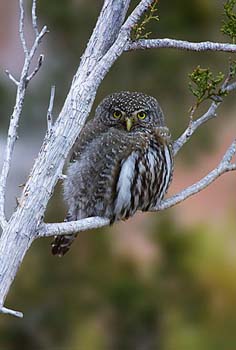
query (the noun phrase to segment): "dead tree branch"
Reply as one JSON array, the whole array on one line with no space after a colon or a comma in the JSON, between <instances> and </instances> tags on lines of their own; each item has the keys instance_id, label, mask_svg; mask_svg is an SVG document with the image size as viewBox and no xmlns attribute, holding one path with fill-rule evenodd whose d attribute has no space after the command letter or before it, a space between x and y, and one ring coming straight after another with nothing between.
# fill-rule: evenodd
<instances>
[{"instance_id":1,"label":"dead tree branch","mask_svg":"<svg viewBox=\"0 0 236 350\"><path fill-rule=\"evenodd\" d=\"M36 36L33 44L29 52L28 50L24 33L24 11L23 0L19 0L20 9L20 13L19 30L22 46L24 53L25 57L21 75L19 81L14 78L8 70L6 72L10 79L17 85L16 100L12 115L11 114L6 147L4 154L3 165L0 177L0 224L2 228L6 228L7 221L5 215L5 203L6 189L7 179L9 174L13 152L16 140L17 140L17 131L24 101L26 92L26 88L28 83L35 75L39 69L42 64L43 56L41 55L39 59L37 68L33 72L31 75L28 75L29 69L33 58L40 43L40 42L47 31L47 27L45 25L42 29ZM36 20L35 15L33 22L36 26Z\"/></svg>"},{"instance_id":2,"label":"dead tree branch","mask_svg":"<svg viewBox=\"0 0 236 350\"><path fill-rule=\"evenodd\" d=\"M171 48L180 50L193 51L198 51L196 52L205 51L212 51L217 52L215 51L228 52L236 52L236 44L222 43L212 42L208 41L204 42L192 42L167 38L162 39L141 39L134 42L130 42L127 46L125 50L127 51L141 49L165 48Z\"/></svg>"},{"instance_id":3,"label":"dead tree branch","mask_svg":"<svg viewBox=\"0 0 236 350\"><path fill-rule=\"evenodd\" d=\"M125 20L131 0L105 0L100 14L77 71L73 79L70 90L60 113L52 127L51 119L54 93L52 89L48 112L48 128L41 149L25 185L17 208L7 222L5 215L5 205L6 185L11 163L13 151L17 137L17 130L28 83L39 70L43 61L43 56L39 56L38 63L29 75L30 67L41 40L47 32L46 25L39 31L37 22L36 9L36 0L32 0L32 25L35 35L34 42L30 50L27 46L24 33L24 11L23 0L19 0L20 9L19 32L25 58L19 82L7 70L7 75L17 85L16 103L11 117L3 163L2 171L0 175L0 223L3 229L2 235L0 239L0 312L22 317L21 313L8 309L4 305L7 294L25 255L31 244L36 238L67 233L72 233L91 228L101 227L109 224L109 220L97 217L84 219L76 222L45 224L43 220L47 204L59 179L63 179L62 171L66 158L81 130L91 109L98 87L113 64L124 51L143 48L172 47L193 50L236 51L236 45L211 43L190 43L178 41L162 41L167 39L131 42L131 36L132 29L144 12L152 4L153 0L141 0L134 10ZM232 158L235 153L235 143L233 143L216 169L211 172L196 184L184 190L178 194L161 202L154 210L163 210L178 203L204 188L225 172L236 170L236 165L232 162ZM213 102L206 114L192 123L174 144L175 155L198 127L214 116L219 103ZM233 83L225 88L236 89Z\"/></svg>"}]
</instances>

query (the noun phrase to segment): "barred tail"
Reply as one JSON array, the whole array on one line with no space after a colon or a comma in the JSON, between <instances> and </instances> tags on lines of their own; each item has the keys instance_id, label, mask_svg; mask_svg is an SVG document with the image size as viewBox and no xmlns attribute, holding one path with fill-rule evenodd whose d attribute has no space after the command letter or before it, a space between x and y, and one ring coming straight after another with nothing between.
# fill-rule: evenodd
<instances>
[{"instance_id":1,"label":"barred tail","mask_svg":"<svg viewBox=\"0 0 236 350\"><path fill-rule=\"evenodd\" d=\"M53 255L57 255L60 257L64 256L70 248L71 245L77 236L77 234L69 234L67 235L55 236L53 241L51 245L51 251ZM65 221L70 221L73 219L68 215Z\"/></svg>"},{"instance_id":2,"label":"barred tail","mask_svg":"<svg viewBox=\"0 0 236 350\"><path fill-rule=\"evenodd\" d=\"M55 236L54 240L51 245L51 251L53 255L57 255L60 257L61 257L66 254L66 253L70 248L71 245L77 236L76 234L73 234L69 235Z\"/></svg>"}]
</instances>

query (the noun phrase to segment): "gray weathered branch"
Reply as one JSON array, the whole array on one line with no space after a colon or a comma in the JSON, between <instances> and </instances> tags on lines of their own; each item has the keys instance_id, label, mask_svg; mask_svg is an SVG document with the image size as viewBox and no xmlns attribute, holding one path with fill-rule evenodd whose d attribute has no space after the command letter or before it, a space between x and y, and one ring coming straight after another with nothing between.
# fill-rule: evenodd
<instances>
[{"instance_id":1,"label":"gray weathered branch","mask_svg":"<svg viewBox=\"0 0 236 350\"><path fill-rule=\"evenodd\" d=\"M18 311L12 310L5 307L3 307L0 309L0 313L6 314L21 318L23 317L23 313Z\"/></svg>"},{"instance_id":2,"label":"gray weathered branch","mask_svg":"<svg viewBox=\"0 0 236 350\"><path fill-rule=\"evenodd\" d=\"M8 76L17 85L16 101L13 113L11 117L3 163L3 167L0 176L0 223L3 229L2 235L0 239L0 312L22 317L21 313L9 309L4 306L6 296L19 267L32 242L38 237L72 233L91 228L101 227L109 224L109 220L97 217L84 219L79 221L50 224L43 223L46 207L58 180L64 178L62 171L66 158L81 130L91 109L99 85L112 65L123 52L132 49L158 47L172 47L193 50L235 51L235 45L211 43L190 43L166 39L131 42L130 38L131 30L145 10L150 6L153 0L141 0L135 9L125 20L129 6L131 0L105 0L98 20L83 56L79 67L73 79L70 90L60 113L53 126L48 120L48 129L40 151L23 190L18 206L8 222L5 217L5 197L7 178L10 170L12 155L17 135L17 126L18 126L28 82L33 78L38 71L42 63L42 56L30 75L29 69L40 42L47 31L46 25L40 32L37 25L36 7L37 0L32 0L32 25L35 35L35 40L30 50L27 46L24 33L24 11L23 0L19 0L20 10L19 31L25 59L19 81L8 72ZM226 171L235 170L236 164L231 161L235 151L235 143L233 143L226 153L221 163L210 173L196 184L189 187L178 194L161 202L154 210L163 210L178 203L204 188ZM180 149L198 127L213 117L220 102L213 103L206 114L192 123L174 144L175 154ZM49 107L48 115L51 119L54 94L52 89ZM227 89L235 89L234 83L227 85Z\"/></svg>"},{"instance_id":3,"label":"gray weathered branch","mask_svg":"<svg viewBox=\"0 0 236 350\"><path fill-rule=\"evenodd\" d=\"M129 42L125 50L127 51L141 49L165 48L170 48L182 50L193 51L211 51L232 52L236 52L236 44L222 43L212 42L208 41L204 42L192 42L167 38L162 39L141 39L133 42Z\"/></svg>"},{"instance_id":4,"label":"gray weathered branch","mask_svg":"<svg viewBox=\"0 0 236 350\"><path fill-rule=\"evenodd\" d=\"M81 220L75 221L66 222L58 223L46 224L44 223L40 228L38 232L38 237L48 237L56 235L71 234L78 232L84 231L90 229L98 228L106 226L110 224L110 220L106 218L98 217L89 217L91 218L86 218Z\"/></svg>"},{"instance_id":5,"label":"gray weathered branch","mask_svg":"<svg viewBox=\"0 0 236 350\"><path fill-rule=\"evenodd\" d=\"M2 228L5 228L7 224L7 221L5 217L5 203L6 189L7 179L9 174L13 152L16 140L17 140L17 131L25 97L27 84L35 75L39 69L42 64L43 56L41 55L39 60L38 65L31 75L29 75L29 71L32 60L35 55L37 49L41 40L47 31L47 27L45 26L42 28L41 32L36 35L34 42L29 52L24 35L24 11L23 0L19 0L20 8L20 12L19 31L22 45L25 56L24 62L21 74L19 81L18 81L12 76L8 70L6 72L9 77L17 86L16 100L13 112L10 118L10 123L8 133L7 142L4 154L2 170L0 176L0 224ZM34 17L34 25L36 25L36 20Z\"/></svg>"}]
</instances>

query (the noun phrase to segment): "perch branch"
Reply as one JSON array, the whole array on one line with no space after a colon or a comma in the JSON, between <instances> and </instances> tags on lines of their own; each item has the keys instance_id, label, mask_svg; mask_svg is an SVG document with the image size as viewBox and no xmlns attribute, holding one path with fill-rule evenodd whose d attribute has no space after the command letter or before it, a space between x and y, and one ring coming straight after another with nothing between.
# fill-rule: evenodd
<instances>
[{"instance_id":1,"label":"perch branch","mask_svg":"<svg viewBox=\"0 0 236 350\"><path fill-rule=\"evenodd\" d=\"M47 237L56 235L71 234L75 233L76 232L84 231L89 229L98 228L109 225L110 221L109 219L100 217L89 217L91 218L86 218L81 220L75 221L47 224L43 224L38 232L38 237Z\"/></svg>"},{"instance_id":2,"label":"perch branch","mask_svg":"<svg viewBox=\"0 0 236 350\"><path fill-rule=\"evenodd\" d=\"M226 152L218 166L208 174L202 179L195 184L187 188L175 195L169 198L162 200L160 204L156 207L149 211L161 211L171 207L185 200L191 196L203 190L218 178L218 177L227 172L236 170L236 163L231 163L233 157L236 153L236 140L230 146ZM101 227L109 225L109 219L98 217L92 217L84 219L70 222L43 224L40 228L38 232L37 237L47 237L56 235L71 234L82 231Z\"/></svg>"},{"instance_id":3,"label":"perch branch","mask_svg":"<svg viewBox=\"0 0 236 350\"><path fill-rule=\"evenodd\" d=\"M127 44L126 51L141 49L165 48L171 48L180 50L195 51L211 51L232 52L236 52L236 44L220 43L207 41L205 42L191 42L166 38L163 39L141 39L133 42L131 41Z\"/></svg>"}]
</instances>

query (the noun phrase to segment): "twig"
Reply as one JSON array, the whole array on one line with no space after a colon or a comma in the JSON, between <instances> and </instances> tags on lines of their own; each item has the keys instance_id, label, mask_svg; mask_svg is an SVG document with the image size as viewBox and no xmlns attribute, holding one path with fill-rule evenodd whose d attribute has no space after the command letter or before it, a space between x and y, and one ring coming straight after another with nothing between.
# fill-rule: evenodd
<instances>
[{"instance_id":1,"label":"twig","mask_svg":"<svg viewBox=\"0 0 236 350\"><path fill-rule=\"evenodd\" d=\"M19 32L22 45L25 55L26 56L29 54L24 34L24 9L23 0L19 0L20 12L19 28Z\"/></svg>"},{"instance_id":2,"label":"twig","mask_svg":"<svg viewBox=\"0 0 236 350\"><path fill-rule=\"evenodd\" d=\"M32 23L35 33L36 38L39 34L37 22L37 18L36 11L37 0L33 0L32 5Z\"/></svg>"},{"instance_id":3,"label":"twig","mask_svg":"<svg viewBox=\"0 0 236 350\"><path fill-rule=\"evenodd\" d=\"M46 33L48 33L47 25L46 27L45 25L39 33L38 36L36 36L35 40L29 53L29 57L31 61L34 55L42 39Z\"/></svg>"},{"instance_id":4,"label":"twig","mask_svg":"<svg viewBox=\"0 0 236 350\"><path fill-rule=\"evenodd\" d=\"M125 51L141 49L165 48L170 48L182 50L195 51L213 51L232 52L236 52L236 44L220 43L212 42L208 41L202 42L192 42L167 38L162 39L142 39L133 42L131 41L126 45Z\"/></svg>"},{"instance_id":5,"label":"twig","mask_svg":"<svg viewBox=\"0 0 236 350\"><path fill-rule=\"evenodd\" d=\"M52 130L53 124L53 119L52 112L54 103L55 91L55 86L52 86L51 89L50 100L48 109L47 114L47 128L48 134L50 134Z\"/></svg>"},{"instance_id":6,"label":"twig","mask_svg":"<svg viewBox=\"0 0 236 350\"><path fill-rule=\"evenodd\" d=\"M196 183L173 196L169 198L162 200L160 204L151 211L159 211L164 210L173 206L183 201L193 195L203 190L208 186L220 176L225 173L229 171L236 171L236 163L231 163L233 157L236 153L236 142L235 139L226 152L218 166L208 174L202 179Z\"/></svg>"},{"instance_id":7,"label":"twig","mask_svg":"<svg viewBox=\"0 0 236 350\"><path fill-rule=\"evenodd\" d=\"M23 313L18 311L12 310L5 307L1 307L3 308L0 308L0 313L7 314L11 315L16 317L23 318Z\"/></svg>"},{"instance_id":8,"label":"twig","mask_svg":"<svg viewBox=\"0 0 236 350\"><path fill-rule=\"evenodd\" d=\"M14 77L9 71L10 70L5 70L5 72L9 79L13 81L16 86L20 85L19 84L19 80L18 82Z\"/></svg>"},{"instance_id":9,"label":"twig","mask_svg":"<svg viewBox=\"0 0 236 350\"><path fill-rule=\"evenodd\" d=\"M27 77L26 82L27 80L27 85L31 79L36 75L42 65L44 59L44 55L42 53L39 57L37 65L31 74Z\"/></svg>"}]
</instances>

